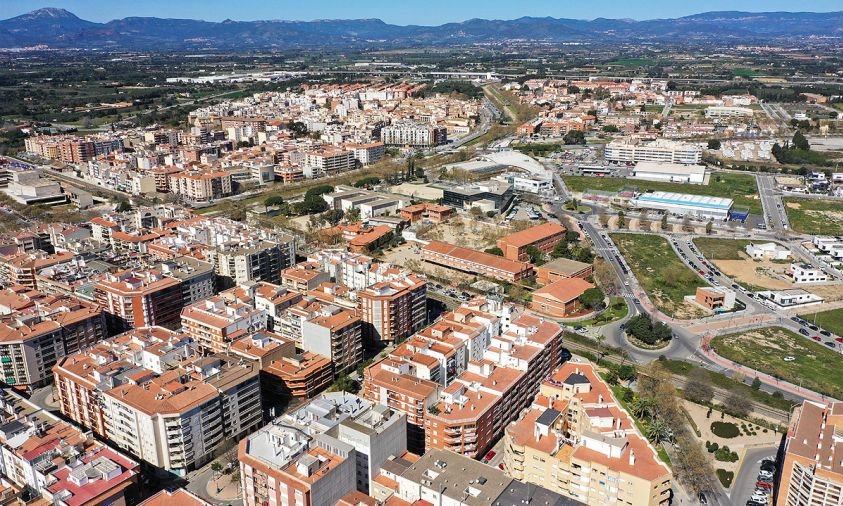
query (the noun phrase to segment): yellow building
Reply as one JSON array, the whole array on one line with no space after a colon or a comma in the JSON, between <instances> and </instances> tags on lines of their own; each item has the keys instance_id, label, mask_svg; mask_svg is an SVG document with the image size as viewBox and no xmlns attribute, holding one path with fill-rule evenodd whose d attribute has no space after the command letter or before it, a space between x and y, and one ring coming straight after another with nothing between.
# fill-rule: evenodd
<instances>
[{"instance_id":1,"label":"yellow building","mask_svg":"<svg viewBox=\"0 0 843 506\"><path fill-rule=\"evenodd\" d=\"M530 409L517 421L506 427L504 448L506 469L514 479L538 485L590 505L619 504L656 506L669 504L672 475L670 470L658 457L656 451L636 429L630 416L618 405L606 383L600 378L591 364L570 362L565 364L541 385L540 392Z\"/></svg>"}]
</instances>

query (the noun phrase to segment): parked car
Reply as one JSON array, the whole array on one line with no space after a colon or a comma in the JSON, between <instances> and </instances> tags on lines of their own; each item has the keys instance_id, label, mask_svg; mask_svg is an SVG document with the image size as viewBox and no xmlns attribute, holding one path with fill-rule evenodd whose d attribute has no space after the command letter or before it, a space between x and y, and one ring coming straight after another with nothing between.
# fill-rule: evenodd
<instances>
[{"instance_id":1,"label":"parked car","mask_svg":"<svg viewBox=\"0 0 843 506\"><path fill-rule=\"evenodd\" d=\"M707 505L708 503L706 495L702 492L699 492L698 497L698 499L701 505Z\"/></svg>"},{"instance_id":2,"label":"parked car","mask_svg":"<svg viewBox=\"0 0 843 506\"><path fill-rule=\"evenodd\" d=\"M830 331L824 330L820 330L819 333L824 336L829 337L833 336L832 335Z\"/></svg>"},{"instance_id":3,"label":"parked car","mask_svg":"<svg viewBox=\"0 0 843 506\"><path fill-rule=\"evenodd\" d=\"M837 345L833 342L828 341L824 342L825 345L831 348L835 348L836 346Z\"/></svg>"},{"instance_id":4,"label":"parked car","mask_svg":"<svg viewBox=\"0 0 843 506\"><path fill-rule=\"evenodd\" d=\"M815 335L811 337L814 341L818 342L822 342L822 339L817 335Z\"/></svg>"},{"instance_id":5,"label":"parked car","mask_svg":"<svg viewBox=\"0 0 843 506\"><path fill-rule=\"evenodd\" d=\"M805 336L809 336L810 334L810 333L807 329L801 328L799 329L799 333Z\"/></svg>"},{"instance_id":6,"label":"parked car","mask_svg":"<svg viewBox=\"0 0 843 506\"><path fill-rule=\"evenodd\" d=\"M760 488L766 490L771 490L773 485L769 482L759 481L756 484L756 488Z\"/></svg>"},{"instance_id":7,"label":"parked car","mask_svg":"<svg viewBox=\"0 0 843 506\"><path fill-rule=\"evenodd\" d=\"M484 456L483 461L484 463L488 463L491 459L495 457L496 453L494 450L491 450Z\"/></svg>"}]
</instances>

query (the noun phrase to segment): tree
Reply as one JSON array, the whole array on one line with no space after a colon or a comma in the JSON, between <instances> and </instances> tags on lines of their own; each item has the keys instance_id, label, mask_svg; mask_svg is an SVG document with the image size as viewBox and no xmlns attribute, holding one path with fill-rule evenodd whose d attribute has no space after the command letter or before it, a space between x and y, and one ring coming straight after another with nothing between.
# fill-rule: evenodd
<instances>
[{"instance_id":1,"label":"tree","mask_svg":"<svg viewBox=\"0 0 843 506\"><path fill-rule=\"evenodd\" d=\"M296 121L289 124L288 129L291 133L294 138L298 138L305 137L308 133L308 128L304 123Z\"/></svg>"},{"instance_id":2,"label":"tree","mask_svg":"<svg viewBox=\"0 0 843 506\"><path fill-rule=\"evenodd\" d=\"M369 187L374 186L380 184L381 180L379 177L373 176L368 176L370 177L365 177L358 180L353 184L356 188Z\"/></svg>"},{"instance_id":3,"label":"tree","mask_svg":"<svg viewBox=\"0 0 843 506\"><path fill-rule=\"evenodd\" d=\"M672 431L669 425L661 418L657 418L646 425L647 432L646 436L653 444L659 444L664 441L669 441L672 436Z\"/></svg>"},{"instance_id":4,"label":"tree","mask_svg":"<svg viewBox=\"0 0 843 506\"><path fill-rule=\"evenodd\" d=\"M663 230L667 230L669 226L668 220L668 216L666 213L662 215L661 222L661 229Z\"/></svg>"},{"instance_id":5,"label":"tree","mask_svg":"<svg viewBox=\"0 0 843 506\"><path fill-rule=\"evenodd\" d=\"M602 288L604 292L610 296L617 294L619 290L619 282L616 273L610 264L601 258L596 258L593 269L593 276L596 284Z\"/></svg>"},{"instance_id":6,"label":"tree","mask_svg":"<svg viewBox=\"0 0 843 506\"><path fill-rule=\"evenodd\" d=\"M797 131L794 135L792 140L792 144L796 149L800 149L806 151L810 151L810 145L808 141L802 133L801 131Z\"/></svg>"},{"instance_id":7,"label":"tree","mask_svg":"<svg viewBox=\"0 0 843 506\"><path fill-rule=\"evenodd\" d=\"M615 125L605 125L602 127L602 131L606 133L616 133L620 131L618 127Z\"/></svg>"},{"instance_id":8,"label":"tree","mask_svg":"<svg viewBox=\"0 0 843 506\"><path fill-rule=\"evenodd\" d=\"M725 410L735 417L744 418L750 413L750 406L742 396L736 392L731 392L725 400L724 405Z\"/></svg>"},{"instance_id":9,"label":"tree","mask_svg":"<svg viewBox=\"0 0 843 506\"><path fill-rule=\"evenodd\" d=\"M709 373L705 369L697 368L690 373L686 381L684 391L685 397L693 402L702 403L707 403L712 400L714 393Z\"/></svg>"},{"instance_id":10,"label":"tree","mask_svg":"<svg viewBox=\"0 0 843 506\"><path fill-rule=\"evenodd\" d=\"M479 218L483 213L482 209L480 207L474 206L469 209L469 213L475 218Z\"/></svg>"},{"instance_id":11,"label":"tree","mask_svg":"<svg viewBox=\"0 0 843 506\"><path fill-rule=\"evenodd\" d=\"M269 207L270 206L279 206L283 204L284 204L284 199L282 197L278 196L270 196L264 200L264 205Z\"/></svg>"},{"instance_id":12,"label":"tree","mask_svg":"<svg viewBox=\"0 0 843 506\"><path fill-rule=\"evenodd\" d=\"M564 238L556 244L551 252L550 256L555 259L560 258L570 258L570 253L568 241Z\"/></svg>"},{"instance_id":13,"label":"tree","mask_svg":"<svg viewBox=\"0 0 843 506\"><path fill-rule=\"evenodd\" d=\"M525 251L529 258L531 263L535 265L535 266L539 266L545 263L544 258L544 253L535 246L531 244L526 247Z\"/></svg>"},{"instance_id":14,"label":"tree","mask_svg":"<svg viewBox=\"0 0 843 506\"><path fill-rule=\"evenodd\" d=\"M588 309L593 310L599 309L603 304L605 296L600 288L594 287L596 288L590 288L584 291L578 298L579 303Z\"/></svg>"},{"instance_id":15,"label":"tree","mask_svg":"<svg viewBox=\"0 0 843 506\"><path fill-rule=\"evenodd\" d=\"M721 148L721 141L717 139L710 139L707 144L707 148L710 150L720 150Z\"/></svg>"},{"instance_id":16,"label":"tree","mask_svg":"<svg viewBox=\"0 0 843 506\"><path fill-rule=\"evenodd\" d=\"M493 248L486 249L485 252L486 253L498 256L503 256L503 251L498 247L491 247Z\"/></svg>"},{"instance_id":17,"label":"tree","mask_svg":"<svg viewBox=\"0 0 843 506\"><path fill-rule=\"evenodd\" d=\"M322 214L322 218L327 222L333 226L335 226L340 223L344 216L344 211L341 209L331 209Z\"/></svg>"},{"instance_id":18,"label":"tree","mask_svg":"<svg viewBox=\"0 0 843 506\"><path fill-rule=\"evenodd\" d=\"M341 374L335 381L333 386L333 390L346 392L353 393L356 391L356 383L346 374Z\"/></svg>"},{"instance_id":19,"label":"tree","mask_svg":"<svg viewBox=\"0 0 843 506\"><path fill-rule=\"evenodd\" d=\"M619 211L618 214L618 218L617 225L618 223L618 228L622 229L626 227L625 214L623 211Z\"/></svg>"},{"instance_id":20,"label":"tree","mask_svg":"<svg viewBox=\"0 0 843 506\"><path fill-rule=\"evenodd\" d=\"M755 377L751 383L751 387L755 390L759 390L762 385L762 383L758 377Z\"/></svg>"},{"instance_id":21,"label":"tree","mask_svg":"<svg viewBox=\"0 0 843 506\"><path fill-rule=\"evenodd\" d=\"M132 210L132 206L131 205L128 201L124 199L119 199L117 205L115 208L116 213L117 212L126 212Z\"/></svg>"},{"instance_id":22,"label":"tree","mask_svg":"<svg viewBox=\"0 0 843 506\"><path fill-rule=\"evenodd\" d=\"M216 460L211 463L211 469L216 473L221 473L223 466L219 461Z\"/></svg>"},{"instance_id":23,"label":"tree","mask_svg":"<svg viewBox=\"0 0 843 506\"><path fill-rule=\"evenodd\" d=\"M348 211L345 216L347 222L352 223L356 222L360 220L360 209L358 208L353 208Z\"/></svg>"},{"instance_id":24,"label":"tree","mask_svg":"<svg viewBox=\"0 0 843 506\"><path fill-rule=\"evenodd\" d=\"M493 218L496 216L497 212L493 210L491 210L486 212L486 216L489 218Z\"/></svg>"},{"instance_id":25,"label":"tree","mask_svg":"<svg viewBox=\"0 0 843 506\"><path fill-rule=\"evenodd\" d=\"M706 224L705 228L706 234L711 234L713 230L713 220L710 219Z\"/></svg>"},{"instance_id":26,"label":"tree","mask_svg":"<svg viewBox=\"0 0 843 506\"><path fill-rule=\"evenodd\" d=\"M582 131L576 130L572 130L567 132L563 138L564 143L567 145L582 145L586 144L585 135Z\"/></svg>"}]
</instances>

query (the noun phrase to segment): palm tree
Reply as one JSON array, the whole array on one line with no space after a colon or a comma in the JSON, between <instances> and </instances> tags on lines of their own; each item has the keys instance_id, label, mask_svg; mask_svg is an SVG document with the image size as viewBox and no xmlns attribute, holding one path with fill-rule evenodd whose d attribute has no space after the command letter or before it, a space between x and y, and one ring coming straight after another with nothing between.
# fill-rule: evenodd
<instances>
[{"instance_id":1,"label":"palm tree","mask_svg":"<svg viewBox=\"0 0 843 506\"><path fill-rule=\"evenodd\" d=\"M654 444L658 444L664 441L669 441L673 433L667 423L660 418L656 418L646 425L647 438Z\"/></svg>"}]
</instances>

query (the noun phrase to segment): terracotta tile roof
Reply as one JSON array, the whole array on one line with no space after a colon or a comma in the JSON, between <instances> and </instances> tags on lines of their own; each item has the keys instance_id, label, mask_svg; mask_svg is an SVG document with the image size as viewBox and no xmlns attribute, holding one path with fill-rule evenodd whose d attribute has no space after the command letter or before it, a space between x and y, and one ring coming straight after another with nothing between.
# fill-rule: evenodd
<instances>
[{"instance_id":1,"label":"terracotta tile roof","mask_svg":"<svg viewBox=\"0 0 843 506\"><path fill-rule=\"evenodd\" d=\"M576 299L587 290L595 286L581 278L566 278L554 282L534 292L534 298L537 296L544 297L558 301L561 303L567 303Z\"/></svg>"},{"instance_id":2,"label":"terracotta tile roof","mask_svg":"<svg viewBox=\"0 0 843 506\"><path fill-rule=\"evenodd\" d=\"M482 265L514 274L524 271L529 269L529 264L522 262L515 261L494 255L438 241L432 241L422 249L435 253Z\"/></svg>"},{"instance_id":3,"label":"terracotta tile roof","mask_svg":"<svg viewBox=\"0 0 843 506\"><path fill-rule=\"evenodd\" d=\"M498 241L517 247L523 247L540 241L557 234L564 233L566 228L558 224L549 222L532 227L503 237Z\"/></svg>"}]
</instances>

